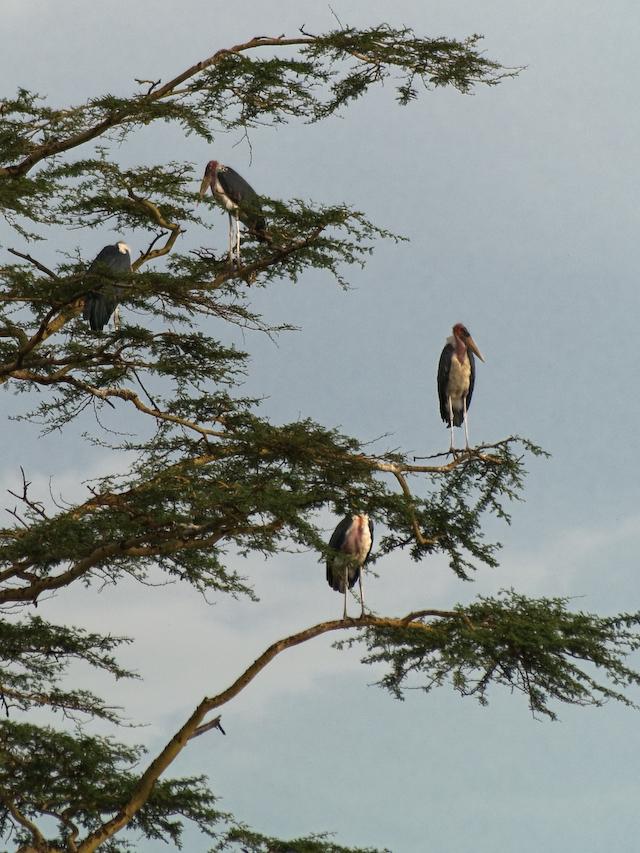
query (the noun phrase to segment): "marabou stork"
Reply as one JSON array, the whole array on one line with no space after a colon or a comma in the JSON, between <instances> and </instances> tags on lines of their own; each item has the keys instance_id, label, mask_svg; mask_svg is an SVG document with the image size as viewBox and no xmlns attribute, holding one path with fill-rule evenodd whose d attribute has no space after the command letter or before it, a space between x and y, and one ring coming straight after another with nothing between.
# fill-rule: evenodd
<instances>
[{"instance_id":1,"label":"marabou stork","mask_svg":"<svg viewBox=\"0 0 640 853\"><path fill-rule=\"evenodd\" d=\"M347 589L353 587L358 579L360 589L361 613L364 617L364 604L362 584L362 570L371 550L373 539L373 522L369 519L367 514L355 514L346 516L336 527L329 541L329 547L334 550L336 554L331 554L326 560L326 576L329 584L334 590L344 594L344 605L343 618L347 617Z\"/></svg>"},{"instance_id":2,"label":"marabou stork","mask_svg":"<svg viewBox=\"0 0 640 853\"><path fill-rule=\"evenodd\" d=\"M212 159L207 164L200 188L200 196L202 200L209 186L216 202L228 212L229 220L229 260L233 265L234 251L238 264L240 259L240 232L239 221L243 222L258 240L265 240L265 220L262 213L258 196L251 186L233 169Z\"/></svg>"},{"instance_id":3,"label":"marabou stork","mask_svg":"<svg viewBox=\"0 0 640 853\"><path fill-rule=\"evenodd\" d=\"M117 329L119 324L118 313L118 305L124 289L113 282L114 278L131 272L131 264L130 249L125 243L121 241L113 245L107 245L101 250L88 269L88 273L98 276L104 272L104 281L99 283L92 279L93 289L85 297L83 319L88 320L92 330L101 331L108 322L112 314L114 315L114 325Z\"/></svg>"},{"instance_id":4,"label":"marabou stork","mask_svg":"<svg viewBox=\"0 0 640 853\"><path fill-rule=\"evenodd\" d=\"M453 426L459 427L464 424L466 446L469 450L469 443L467 423L467 413L472 397L475 380L475 363L474 354L484 363L484 359L468 330L463 324L459 323L453 326L453 334L447 340L440 357L437 380L441 418L451 429L451 439L450 452L454 449Z\"/></svg>"}]
</instances>

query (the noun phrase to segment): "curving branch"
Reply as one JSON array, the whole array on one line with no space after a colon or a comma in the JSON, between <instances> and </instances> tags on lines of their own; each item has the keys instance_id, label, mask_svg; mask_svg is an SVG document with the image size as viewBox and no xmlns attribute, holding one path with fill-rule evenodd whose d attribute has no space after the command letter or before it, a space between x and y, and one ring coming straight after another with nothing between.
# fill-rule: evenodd
<instances>
[{"instance_id":1,"label":"curving branch","mask_svg":"<svg viewBox=\"0 0 640 853\"><path fill-rule=\"evenodd\" d=\"M188 419L146 405L133 390L126 388L98 388L68 375L75 365L66 365L54 373L47 375L38 374L30 370L15 370L10 374L11 378L28 381L41 385L68 384L92 396L110 404L110 398L115 398L132 403L137 410L158 420L173 423L192 430L204 437L223 437L225 433L198 424Z\"/></svg>"},{"instance_id":2,"label":"curving branch","mask_svg":"<svg viewBox=\"0 0 640 853\"><path fill-rule=\"evenodd\" d=\"M214 528L213 524L209 526L201 525L194 531L183 530L184 536L178 536L175 531L168 531L163 534L156 532L154 536L155 540L149 543L150 536L140 537L118 542L111 542L96 548L84 558L76 561L67 569L59 574L41 577L22 571L14 570L12 576L23 578L29 582L29 586L0 589L0 604L13 603L35 602L42 593L57 590L70 584L90 571L109 558L128 557L146 558L170 555L181 551L194 550L216 545L223 537L229 534L229 530L207 534L207 527Z\"/></svg>"},{"instance_id":3,"label":"curving branch","mask_svg":"<svg viewBox=\"0 0 640 853\"><path fill-rule=\"evenodd\" d=\"M401 487L403 493L408 500L408 509L410 516L412 529L416 540L420 545L427 545L436 544L438 540L439 536L431 537L425 537L421 531L414 511L412 507L413 496L412 495L405 477L400 471L394 471L393 473Z\"/></svg>"},{"instance_id":4,"label":"curving branch","mask_svg":"<svg viewBox=\"0 0 640 853\"><path fill-rule=\"evenodd\" d=\"M138 196L129 188L128 196L136 206L142 208L159 227L169 232L166 242L161 248L157 249L153 248L154 243L131 265L134 273L144 264L153 259L166 255L170 252L178 237L182 232L180 225L168 221L162 213L159 207L148 199Z\"/></svg>"},{"instance_id":5,"label":"curving branch","mask_svg":"<svg viewBox=\"0 0 640 853\"><path fill-rule=\"evenodd\" d=\"M205 730L210 724L201 722L207 714L227 703L236 696L280 653L328 632L368 627L410 629L427 632L433 630L429 625L416 621L422 614L410 614L403 618L384 618L371 615L323 622L279 640L267 648L227 689L212 697L205 697L182 726L145 770L128 799L115 816L100 827L77 846L78 853L90 853L130 823L136 814L146 803L156 782L192 739ZM421 613L446 618L462 616L458 612L432 610ZM211 721L219 727L219 717Z\"/></svg>"},{"instance_id":6,"label":"curving branch","mask_svg":"<svg viewBox=\"0 0 640 853\"><path fill-rule=\"evenodd\" d=\"M29 262L42 272L54 280L60 280L58 275L29 254L25 254L9 247L8 252Z\"/></svg>"},{"instance_id":7,"label":"curving branch","mask_svg":"<svg viewBox=\"0 0 640 853\"><path fill-rule=\"evenodd\" d=\"M316 39L312 37L284 38L255 37L247 41L218 51L208 58L193 65L159 88L150 88L146 94L131 99L126 108L115 109L104 119L83 130L64 139L49 141L38 146L20 162L6 167L0 167L0 177L20 177L25 175L38 163L47 158L80 146L97 138L116 127L126 124L141 110L155 103L179 94L178 88L181 84L205 70L218 64L229 55L242 53L253 49L272 46L293 46L313 43Z\"/></svg>"},{"instance_id":8,"label":"curving branch","mask_svg":"<svg viewBox=\"0 0 640 853\"><path fill-rule=\"evenodd\" d=\"M19 824L31 834L35 847L31 848L27 847L22 849L40 851L52 849L47 844L46 840L35 823L33 822L21 812L13 801L4 797L0 797L0 801L7 809L16 822Z\"/></svg>"}]
</instances>

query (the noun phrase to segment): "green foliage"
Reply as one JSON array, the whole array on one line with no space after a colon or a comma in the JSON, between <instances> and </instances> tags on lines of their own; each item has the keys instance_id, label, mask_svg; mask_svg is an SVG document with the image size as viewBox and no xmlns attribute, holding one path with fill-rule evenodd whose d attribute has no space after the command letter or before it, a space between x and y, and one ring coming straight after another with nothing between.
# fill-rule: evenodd
<instances>
[{"instance_id":1,"label":"green foliage","mask_svg":"<svg viewBox=\"0 0 640 853\"><path fill-rule=\"evenodd\" d=\"M483 522L488 513L509 524L511 518L505 508L508 502L520 499L525 471L523 464L522 449L534 456L547 456L545 452L526 439L516 436L487 448L481 447L455 465L432 471L424 496L394 495L387 505L388 514L384 520L388 531L383 537L378 550L379 555L388 553L398 548L408 547L414 560L419 561L428 555L442 553L447 556L452 570L463 580L468 580L479 562L495 568L500 544L484 541ZM397 455L389 458L410 474L422 474L421 468L410 464L408 459ZM407 519L413 518L422 533L422 538L416 537L414 527L407 527Z\"/></svg>"},{"instance_id":2,"label":"green foliage","mask_svg":"<svg viewBox=\"0 0 640 853\"><path fill-rule=\"evenodd\" d=\"M57 731L49 727L0 721L0 832L6 832L17 812L28 821L46 815L56 821L60 835L46 842L53 847L60 846L67 850L67 839L95 830L126 801L137 779L137 765L143 755L140 748L128 747L109 738ZM145 804L132 819L129 829L150 839L179 844L183 829L182 818L192 822L207 834L212 834L214 827L226 817L215 807L216 799L207 788L201 776L159 781ZM103 849L114 851L135 849L134 845L122 840Z\"/></svg>"},{"instance_id":3,"label":"green foliage","mask_svg":"<svg viewBox=\"0 0 640 853\"><path fill-rule=\"evenodd\" d=\"M126 640L119 637L103 636L76 629L49 624L39 617L32 616L21 623L0 620L0 702L8 716L17 709L23 712L36 707L47 707L71 717L82 714L118 722L117 713L88 691L59 689L59 682L71 661L80 659L93 667L109 672L117 678L133 677L133 673L122 668L111 653Z\"/></svg>"},{"instance_id":4,"label":"green foliage","mask_svg":"<svg viewBox=\"0 0 640 853\"><path fill-rule=\"evenodd\" d=\"M283 840L256 833L243 826L233 826L223 837L211 852L234 851L238 853L391 853L387 850L377 850L373 848L349 848L336 844L325 834L315 834L302 838L287 840Z\"/></svg>"},{"instance_id":5,"label":"green foliage","mask_svg":"<svg viewBox=\"0 0 640 853\"><path fill-rule=\"evenodd\" d=\"M498 684L525 694L533 714L556 718L552 703L560 702L576 705L600 705L611 698L633 707L622 689L640 685L640 674L625 663L627 656L640 648L640 613L603 617L588 613L569 611L569 599L556 598L531 599L508 590L495 597L480 597L477 602L435 619L430 615L420 616L402 628L368 629L360 640L368 646L364 663L383 663L389 668L379 683L399 699L408 688L428 692L448 681L462 696L475 696L482 705L487 704L490 685Z\"/></svg>"}]
</instances>

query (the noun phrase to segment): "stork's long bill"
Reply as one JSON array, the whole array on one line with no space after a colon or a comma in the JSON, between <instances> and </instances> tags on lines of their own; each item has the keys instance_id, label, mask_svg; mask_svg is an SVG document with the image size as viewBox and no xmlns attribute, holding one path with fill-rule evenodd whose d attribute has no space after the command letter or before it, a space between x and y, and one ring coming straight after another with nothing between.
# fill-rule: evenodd
<instances>
[{"instance_id":1,"label":"stork's long bill","mask_svg":"<svg viewBox=\"0 0 640 853\"><path fill-rule=\"evenodd\" d=\"M205 195L208 188L211 187L212 191L215 186L217 177L218 161L209 161L206 166L204 175L200 186L199 195L200 199L204 198Z\"/></svg>"},{"instance_id":2,"label":"stork's long bill","mask_svg":"<svg viewBox=\"0 0 640 853\"><path fill-rule=\"evenodd\" d=\"M207 190L211 185L211 176L206 171L201 183L199 194L200 199L203 199L205 195Z\"/></svg>"},{"instance_id":3,"label":"stork's long bill","mask_svg":"<svg viewBox=\"0 0 640 853\"><path fill-rule=\"evenodd\" d=\"M475 342L471 336L466 338L466 347L470 350L484 363L485 361Z\"/></svg>"}]
</instances>

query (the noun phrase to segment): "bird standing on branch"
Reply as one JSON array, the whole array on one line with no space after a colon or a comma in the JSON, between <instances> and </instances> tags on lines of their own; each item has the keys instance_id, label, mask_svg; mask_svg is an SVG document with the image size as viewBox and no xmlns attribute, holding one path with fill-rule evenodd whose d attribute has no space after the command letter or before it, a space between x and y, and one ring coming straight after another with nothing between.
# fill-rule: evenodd
<instances>
[{"instance_id":1,"label":"bird standing on branch","mask_svg":"<svg viewBox=\"0 0 640 853\"><path fill-rule=\"evenodd\" d=\"M85 297L83 319L88 320L92 330L101 331L108 322L113 313L115 329L119 327L119 318L118 305L125 289L114 282L115 278L129 274L131 270L130 248L125 243L120 241L113 245L108 245L103 248L91 264L87 272L92 276L93 289ZM94 280L102 275L105 281L98 283Z\"/></svg>"},{"instance_id":2,"label":"bird standing on branch","mask_svg":"<svg viewBox=\"0 0 640 853\"><path fill-rule=\"evenodd\" d=\"M200 199L204 197L206 190L210 188L215 201L229 213L229 261L233 266L234 256L239 266L240 260L240 221L248 228L251 234L261 241L265 241L265 221L258 196L251 186L233 169L212 159L207 164L200 188Z\"/></svg>"},{"instance_id":3,"label":"bird standing on branch","mask_svg":"<svg viewBox=\"0 0 640 853\"><path fill-rule=\"evenodd\" d=\"M475 380L475 363L474 354L484 363L484 359L468 330L463 324L459 323L453 327L453 331L441 353L438 370L437 381L441 418L450 427L451 433L450 451L454 451L454 426L461 427L464 423L466 449L469 449L467 414L473 392Z\"/></svg>"},{"instance_id":4,"label":"bird standing on branch","mask_svg":"<svg viewBox=\"0 0 640 853\"><path fill-rule=\"evenodd\" d=\"M373 539L373 523L366 514L348 515L338 524L329 541L329 547L334 550L336 554L331 554L326 560L326 576L329 584L334 590L344 594L344 603L343 618L347 617L347 589L352 587L359 581L361 608L361 615L364 616L364 604L362 582L362 570L371 550Z\"/></svg>"}]
</instances>

